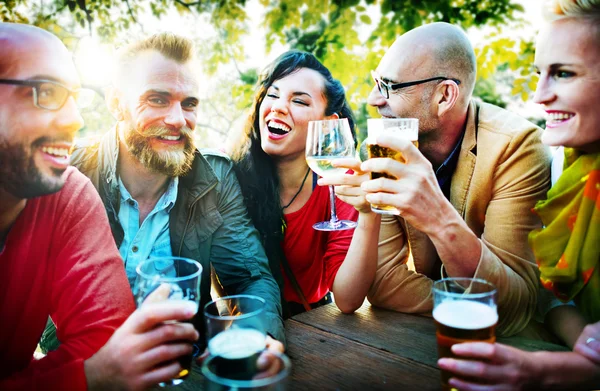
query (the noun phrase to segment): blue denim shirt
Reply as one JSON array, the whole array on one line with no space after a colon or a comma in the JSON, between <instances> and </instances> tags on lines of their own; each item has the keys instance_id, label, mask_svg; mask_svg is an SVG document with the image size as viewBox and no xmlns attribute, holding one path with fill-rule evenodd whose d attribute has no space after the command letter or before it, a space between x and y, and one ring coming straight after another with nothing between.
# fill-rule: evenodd
<instances>
[{"instance_id":1,"label":"blue denim shirt","mask_svg":"<svg viewBox=\"0 0 600 391\"><path fill-rule=\"evenodd\" d=\"M221 152L207 149L196 150L191 172L179 178L177 200L169 214L169 228L173 255L189 258L200 262L203 267L201 286L200 309L211 300L211 268L213 267L219 284L227 294L251 294L264 298L266 302L265 321L266 331L280 341L286 341L281 316L281 298L278 286L272 275L258 232L253 226L244 204L244 199L229 157ZM121 194L116 173L119 150L119 140L115 127L98 140L77 140L70 162L92 181L105 205L112 233L119 248L123 242L124 230L118 215L121 203ZM200 310L200 318L203 325L203 316Z\"/></svg>"},{"instance_id":2,"label":"blue denim shirt","mask_svg":"<svg viewBox=\"0 0 600 391\"><path fill-rule=\"evenodd\" d=\"M151 257L168 257L172 256L169 227L169 214L175 203L177 196L179 178L175 177L171 182L165 192L140 226L139 221L139 209L137 201L131 197L120 178L117 179L121 196L118 217L124 231L124 238L119 250L125 264L126 272L131 288L136 281L136 268L139 263Z\"/></svg>"}]
</instances>

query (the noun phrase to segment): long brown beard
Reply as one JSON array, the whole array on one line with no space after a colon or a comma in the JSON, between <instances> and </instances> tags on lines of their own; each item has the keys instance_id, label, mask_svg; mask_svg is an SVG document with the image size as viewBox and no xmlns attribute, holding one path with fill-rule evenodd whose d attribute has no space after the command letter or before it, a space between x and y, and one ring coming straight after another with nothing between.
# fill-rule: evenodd
<instances>
[{"instance_id":1,"label":"long brown beard","mask_svg":"<svg viewBox=\"0 0 600 391\"><path fill-rule=\"evenodd\" d=\"M164 151L158 152L153 149L150 143L152 138L167 135L172 131L163 127L152 127L145 130L143 134L134 129L130 129L125 136L125 141L129 148L129 152L148 169L172 177L182 176L188 173L191 169L194 158L195 144L193 136L193 131L187 127L182 127L179 131L184 141L184 146L183 150Z\"/></svg>"}]
</instances>

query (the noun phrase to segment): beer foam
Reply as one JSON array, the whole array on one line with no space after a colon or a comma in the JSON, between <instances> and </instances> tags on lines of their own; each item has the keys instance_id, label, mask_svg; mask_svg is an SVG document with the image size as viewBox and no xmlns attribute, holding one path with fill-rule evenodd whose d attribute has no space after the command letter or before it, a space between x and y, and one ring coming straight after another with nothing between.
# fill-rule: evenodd
<instances>
[{"instance_id":1,"label":"beer foam","mask_svg":"<svg viewBox=\"0 0 600 391\"><path fill-rule=\"evenodd\" d=\"M405 138L411 141L415 141L418 140L418 120L413 118L371 118L367 120L367 129L368 135L367 140L371 140L367 144L376 144L376 138L381 134L394 134L400 137Z\"/></svg>"},{"instance_id":2,"label":"beer foam","mask_svg":"<svg viewBox=\"0 0 600 391\"><path fill-rule=\"evenodd\" d=\"M433 311L433 316L436 321L446 326L461 329L474 330L481 329L492 326L497 323L498 319L496 308L479 302L464 300L449 300L443 302L435 307Z\"/></svg>"},{"instance_id":3,"label":"beer foam","mask_svg":"<svg viewBox=\"0 0 600 391\"><path fill-rule=\"evenodd\" d=\"M217 356L229 359L235 359L244 358L263 350L266 346L266 339L265 334L255 329L249 328L231 328L219 333L210 340L208 344L208 348L211 354Z\"/></svg>"}]
</instances>

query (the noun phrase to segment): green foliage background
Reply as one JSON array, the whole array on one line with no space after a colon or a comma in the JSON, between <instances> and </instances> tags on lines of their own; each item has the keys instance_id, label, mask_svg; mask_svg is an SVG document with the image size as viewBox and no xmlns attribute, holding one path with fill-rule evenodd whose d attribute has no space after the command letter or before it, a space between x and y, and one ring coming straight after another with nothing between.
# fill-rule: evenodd
<instances>
[{"instance_id":1,"label":"green foliage background","mask_svg":"<svg viewBox=\"0 0 600 391\"><path fill-rule=\"evenodd\" d=\"M199 57L204 73L210 77L214 85L203 100L199 117L198 136L206 145L219 144L234 129L239 127L251 102L260 69L244 66L248 54L242 40L249 34L252 13L259 13L267 52L281 48L296 48L314 53L346 87L348 97L357 116L359 129L363 129L367 118L377 113L364 102L371 89L370 70L376 67L386 48L402 33L422 24L441 21L457 24L466 29L485 29L489 32L486 46L477 47L478 79L475 94L482 99L504 107L511 101L527 100L538 81L531 71L534 52L532 37L511 38L505 33L526 26L522 5L510 0L212 0L187 1L181 0L36 0L4 0L0 4L1 21L35 24L59 36L69 48L75 48L83 35L97 36L107 43L121 43L129 39L153 33L148 25L160 25L160 20L174 11L187 21L191 17L212 27L211 34L191 28L190 34L195 37ZM88 132L105 131L113 122L101 103L85 115ZM236 72L220 72L226 68ZM217 133L217 138L207 136Z\"/></svg>"}]
</instances>

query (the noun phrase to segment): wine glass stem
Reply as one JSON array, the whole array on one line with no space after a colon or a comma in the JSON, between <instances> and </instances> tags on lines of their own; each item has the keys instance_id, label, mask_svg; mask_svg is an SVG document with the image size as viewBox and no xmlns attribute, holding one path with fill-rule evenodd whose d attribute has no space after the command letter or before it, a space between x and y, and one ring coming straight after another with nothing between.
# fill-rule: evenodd
<instances>
[{"instance_id":1,"label":"wine glass stem","mask_svg":"<svg viewBox=\"0 0 600 391\"><path fill-rule=\"evenodd\" d=\"M335 226L336 225L337 225L339 221L336 214L335 198L334 187L330 185L329 188L330 197L331 213L330 223Z\"/></svg>"}]
</instances>

